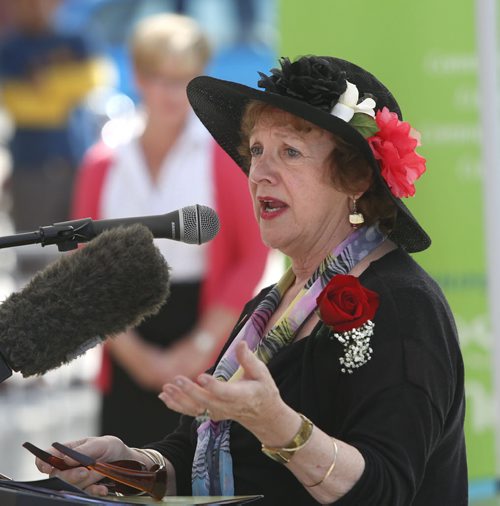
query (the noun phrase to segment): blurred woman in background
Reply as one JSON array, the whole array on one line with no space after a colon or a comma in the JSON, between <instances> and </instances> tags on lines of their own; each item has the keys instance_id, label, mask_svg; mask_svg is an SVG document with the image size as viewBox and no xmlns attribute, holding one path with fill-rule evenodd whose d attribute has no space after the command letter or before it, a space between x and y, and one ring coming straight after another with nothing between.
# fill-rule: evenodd
<instances>
[{"instance_id":1,"label":"blurred woman in background","mask_svg":"<svg viewBox=\"0 0 500 506\"><path fill-rule=\"evenodd\" d=\"M171 294L161 313L106 344L98 383L103 395L99 430L103 434L114 434L133 446L163 437L177 426L178 414L167 409L157 396L163 384L180 374L193 377L211 364L236 320L242 305L252 294L263 273L267 252L260 240L244 175L234 169L234 163L217 144L192 112L186 94L186 85L194 77L202 73L210 56L209 44L196 22L189 17L173 14L159 14L143 19L136 28L130 46L137 87L144 107L144 114L139 118L140 128L132 140L113 149L100 142L89 151L80 170L74 193L73 218L91 217L95 219L161 214L197 203L213 207L220 217L221 229L217 237L207 245L197 246L162 240L156 241L171 268ZM148 421L148 429L144 431L144 420Z\"/></svg>"}]
</instances>

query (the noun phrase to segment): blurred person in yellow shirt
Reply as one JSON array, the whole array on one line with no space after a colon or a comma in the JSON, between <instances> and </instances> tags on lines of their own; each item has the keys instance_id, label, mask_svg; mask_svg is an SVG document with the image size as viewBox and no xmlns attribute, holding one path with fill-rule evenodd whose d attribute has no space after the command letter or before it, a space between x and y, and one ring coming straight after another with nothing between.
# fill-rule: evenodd
<instances>
[{"instance_id":1,"label":"blurred person in yellow shirt","mask_svg":"<svg viewBox=\"0 0 500 506\"><path fill-rule=\"evenodd\" d=\"M0 66L1 88L3 106L13 122L13 133L9 143L9 149L12 160L12 175L8 185L12 199L11 214L16 231L36 230L39 226L66 220L69 214L69 207L74 175L82 154L92 139L87 139L89 130L85 125L80 105L88 93L100 82L104 80L104 66L83 35L57 32L52 25L52 17L61 0L17 0L9 4L9 16L12 21L12 28L2 39L0 46Z\"/></svg>"}]
</instances>

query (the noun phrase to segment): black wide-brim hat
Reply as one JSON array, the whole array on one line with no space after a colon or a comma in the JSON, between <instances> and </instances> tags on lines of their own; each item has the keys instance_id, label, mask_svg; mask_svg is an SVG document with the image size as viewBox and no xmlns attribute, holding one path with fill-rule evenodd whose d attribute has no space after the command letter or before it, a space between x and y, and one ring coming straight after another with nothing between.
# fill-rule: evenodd
<instances>
[{"instance_id":1,"label":"black wide-brim hat","mask_svg":"<svg viewBox=\"0 0 500 506\"><path fill-rule=\"evenodd\" d=\"M331 114L331 109L346 88L345 80L356 85L360 96L372 97L376 103L375 111L386 107L402 119L400 108L390 91L374 76L360 67L347 61L331 57L304 57L292 63L287 59L281 59L281 69L271 69L272 76L262 75L258 85L267 89L260 90L237 83L204 76L194 78L187 86L188 98L196 114L218 143L248 176L248 160L238 151L242 143L241 121L249 101L260 101L302 118L330 132L359 149L372 166L375 176L379 179L389 198L397 208L395 223L389 237L408 252L416 252L424 250L430 246L431 240L409 210L400 199L394 196L381 174L379 165L366 139L357 130L344 120Z\"/></svg>"}]
</instances>

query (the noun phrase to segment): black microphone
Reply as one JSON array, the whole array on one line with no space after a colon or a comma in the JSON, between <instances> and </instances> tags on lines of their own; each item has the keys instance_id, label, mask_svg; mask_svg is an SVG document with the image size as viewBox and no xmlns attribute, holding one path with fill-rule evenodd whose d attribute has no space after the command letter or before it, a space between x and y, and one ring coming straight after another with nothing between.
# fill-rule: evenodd
<instances>
[{"instance_id":1,"label":"black microphone","mask_svg":"<svg viewBox=\"0 0 500 506\"><path fill-rule=\"evenodd\" d=\"M127 226L133 224L141 224L148 228L155 238L164 238L179 241L190 244L202 244L214 238L218 232L220 227L219 219L215 211L209 207L196 204L189 206L161 215L157 215L100 220L93 220L89 218L60 222L47 226L41 226L38 231L17 234L0 238L0 248L40 243L44 246L51 244L57 244L59 251L67 251L76 248L78 243L83 243L89 241L106 230L121 226Z\"/></svg>"},{"instance_id":2,"label":"black microphone","mask_svg":"<svg viewBox=\"0 0 500 506\"><path fill-rule=\"evenodd\" d=\"M0 305L0 360L0 382L12 375L12 370L21 372L24 377L41 374L69 362L108 337L121 333L129 327L138 325L145 317L156 314L169 296L169 269L162 254L154 244L151 232L144 225L137 224L127 227L119 227L102 233L85 247L70 254L60 256L57 260L35 275L26 287L20 291L12 294Z\"/></svg>"}]
</instances>

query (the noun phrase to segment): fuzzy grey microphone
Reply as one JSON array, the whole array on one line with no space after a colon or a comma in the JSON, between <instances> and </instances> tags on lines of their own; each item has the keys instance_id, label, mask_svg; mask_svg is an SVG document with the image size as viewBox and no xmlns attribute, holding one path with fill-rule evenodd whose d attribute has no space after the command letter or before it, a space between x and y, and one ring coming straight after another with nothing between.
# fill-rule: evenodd
<instances>
[{"instance_id":1,"label":"fuzzy grey microphone","mask_svg":"<svg viewBox=\"0 0 500 506\"><path fill-rule=\"evenodd\" d=\"M136 224L127 227L123 226L104 231L86 246L70 254L64 255L35 275L28 285L18 292L12 294L0 305L0 359L0 381L11 375L11 370L21 372L24 377L42 374L74 359L109 336L117 335L129 327L138 325L144 318L157 313L169 296L169 269L163 256L153 242L153 234L145 225Z\"/></svg>"}]
</instances>

